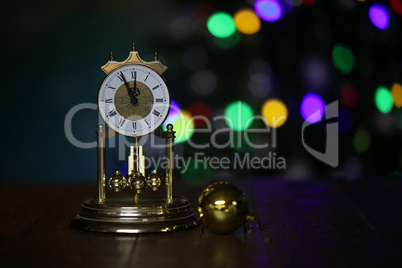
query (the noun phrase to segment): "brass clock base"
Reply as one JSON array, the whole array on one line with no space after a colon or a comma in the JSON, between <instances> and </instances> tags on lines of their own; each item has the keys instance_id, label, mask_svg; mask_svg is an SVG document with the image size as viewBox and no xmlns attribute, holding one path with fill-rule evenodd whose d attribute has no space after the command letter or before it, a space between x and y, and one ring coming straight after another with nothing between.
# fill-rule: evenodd
<instances>
[{"instance_id":1,"label":"brass clock base","mask_svg":"<svg viewBox=\"0 0 402 268\"><path fill-rule=\"evenodd\" d=\"M164 232L188 229L199 225L199 219L193 212L189 206L188 200L183 197L176 196L171 203L167 203L165 199L156 199L149 196L142 196L138 205L134 205L133 195L120 195L115 198L112 196L108 198L104 204L99 204L97 199L88 199L83 202L79 213L72 222L71 226L81 230L112 233L139 233Z\"/></svg>"}]
</instances>

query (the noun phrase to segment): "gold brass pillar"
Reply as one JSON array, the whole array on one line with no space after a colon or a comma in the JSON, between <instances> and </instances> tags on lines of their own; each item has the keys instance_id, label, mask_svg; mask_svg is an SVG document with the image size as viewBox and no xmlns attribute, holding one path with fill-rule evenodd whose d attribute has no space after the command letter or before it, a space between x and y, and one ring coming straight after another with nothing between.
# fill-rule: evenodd
<instances>
[{"instance_id":1,"label":"gold brass pillar","mask_svg":"<svg viewBox=\"0 0 402 268\"><path fill-rule=\"evenodd\" d=\"M173 201L173 181L174 159L174 137L173 125L168 123L167 127L166 148L167 165L166 170L166 197L169 204Z\"/></svg>"},{"instance_id":2,"label":"gold brass pillar","mask_svg":"<svg viewBox=\"0 0 402 268\"><path fill-rule=\"evenodd\" d=\"M105 193L106 177L105 172L106 174L106 160L105 139L105 134L104 127L101 123L98 127L97 136L97 169L98 191L98 200L99 204L103 204L105 201L106 196Z\"/></svg>"}]
</instances>

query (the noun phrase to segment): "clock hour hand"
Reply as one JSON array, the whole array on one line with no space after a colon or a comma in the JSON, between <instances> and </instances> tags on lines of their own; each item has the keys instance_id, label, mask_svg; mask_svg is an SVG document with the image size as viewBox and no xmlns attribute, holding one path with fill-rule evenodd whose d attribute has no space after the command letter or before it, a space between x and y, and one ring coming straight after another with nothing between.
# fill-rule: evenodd
<instances>
[{"instance_id":1,"label":"clock hour hand","mask_svg":"<svg viewBox=\"0 0 402 268\"><path fill-rule=\"evenodd\" d=\"M136 72L134 72L134 87L132 93L133 91L133 96L138 96L140 93L139 88L136 87L136 81L137 75L136 77Z\"/></svg>"}]
</instances>

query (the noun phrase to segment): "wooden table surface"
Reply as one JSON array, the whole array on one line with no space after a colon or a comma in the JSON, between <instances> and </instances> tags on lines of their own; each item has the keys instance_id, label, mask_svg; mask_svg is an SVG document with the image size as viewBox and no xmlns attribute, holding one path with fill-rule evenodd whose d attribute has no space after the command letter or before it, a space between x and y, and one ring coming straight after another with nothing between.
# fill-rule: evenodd
<instances>
[{"instance_id":1,"label":"wooden table surface","mask_svg":"<svg viewBox=\"0 0 402 268\"><path fill-rule=\"evenodd\" d=\"M0 185L0 267L223 267L402 267L402 180L380 180L341 185L321 180L302 182L294 182L278 179L255 178L243 186L250 203L250 210L256 214L258 219L255 223L247 224L231 234L225 235L214 234L200 226L189 230L167 233L139 234L122 235L86 232L71 228L70 223L78 211L82 200L90 196L95 196L96 185L86 186L78 186ZM194 206L202 187L180 186L180 194L187 195Z\"/></svg>"}]
</instances>

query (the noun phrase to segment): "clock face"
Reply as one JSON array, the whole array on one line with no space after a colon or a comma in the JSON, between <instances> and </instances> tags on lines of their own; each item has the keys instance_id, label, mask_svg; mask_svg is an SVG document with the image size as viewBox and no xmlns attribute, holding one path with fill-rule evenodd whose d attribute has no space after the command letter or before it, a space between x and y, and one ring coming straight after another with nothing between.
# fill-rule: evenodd
<instances>
[{"instance_id":1,"label":"clock face","mask_svg":"<svg viewBox=\"0 0 402 268\"><path fill-rule=\"evenodd\" d=\"M98 98L98 105L99 111L103 119L112 129L121 134L127 136L142 136L150 133L156 129L163 123L167 116L170 108L170 95L166 84L164 80L160 75L150 68L142 65L134 64L127 64L112 71L103 81L100 88Z\"/></svg>"}]
</instances>

